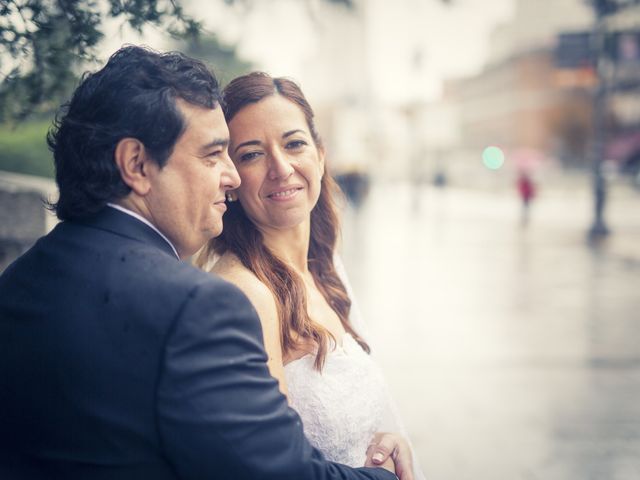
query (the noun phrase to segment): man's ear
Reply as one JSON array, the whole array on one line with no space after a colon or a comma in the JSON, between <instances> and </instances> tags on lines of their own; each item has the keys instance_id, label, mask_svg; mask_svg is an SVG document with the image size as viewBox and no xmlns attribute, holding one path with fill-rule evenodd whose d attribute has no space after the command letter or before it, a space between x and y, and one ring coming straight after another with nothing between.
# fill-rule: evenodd
<instances>
[{"instance_id":1,"label":"man's ear","mask_svg":"<svg viewBox=\"0 0 640 480\"><path fill-rule=\"evenodd\" d=\"M128 137L120 140L117 145L115 151L115 161L120 173L123 182L131 188L137 195L144 196L149 192L151 185L149 174L152 161L147 154L143 143L137 139Z\"/></svg>"}]
</instances>

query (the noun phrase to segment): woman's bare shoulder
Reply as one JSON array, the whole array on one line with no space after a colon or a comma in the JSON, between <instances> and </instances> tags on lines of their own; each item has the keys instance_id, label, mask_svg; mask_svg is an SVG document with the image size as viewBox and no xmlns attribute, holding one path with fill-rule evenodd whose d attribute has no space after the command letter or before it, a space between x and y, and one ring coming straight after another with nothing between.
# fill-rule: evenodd
<instances>
[{"instance_id":1,"label":"woman's bare shoulder","mask_svg":"<svg viewBox=\"0 0 640 480\"><path fill-rule=\"evenodd\" d=\"M284 378L282 355L282 349L280 341L280 326L275 297L269 288L233 254L227 253L218 260L211 271L240 288L252 303L259 317L262 326L264 346L268 356L267 364L271 373L278 381L283 394L287 395L287 387Z\"/></svg>"},{"instance_id":2,"label":"woman's bare shoulder","mask_svg":"<svg viewBox=\"0 0 640 480\"><path fill-rule=\"evenodd\" d=\"M269 289L252 271L245 267L237 256L231 253L226 253L218 260L210 271L240 288L254 305L254 306L262 318L266 313L270 316L276 311L275 300L272 293Z\"/></svg>"}]
</instances>

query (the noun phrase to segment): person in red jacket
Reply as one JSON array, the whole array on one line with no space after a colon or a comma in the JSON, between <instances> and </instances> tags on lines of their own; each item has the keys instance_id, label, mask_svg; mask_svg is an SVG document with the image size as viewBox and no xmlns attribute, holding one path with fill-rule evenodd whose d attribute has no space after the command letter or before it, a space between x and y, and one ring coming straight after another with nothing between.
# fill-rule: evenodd
<instances>
[{"instance_id":1,"label":"person in red jacket","mask_svg":"<svg viewBox=\"0 0 640 480\"><path fill-rule=\"evenodd\" d=\"M530 205L535 196L536 192L535 185L529 174L525 171L521 171L518 176L517 185L518 190L522 203L522 224L527 226L529 219Z\"/></svg>"}]
</instances>

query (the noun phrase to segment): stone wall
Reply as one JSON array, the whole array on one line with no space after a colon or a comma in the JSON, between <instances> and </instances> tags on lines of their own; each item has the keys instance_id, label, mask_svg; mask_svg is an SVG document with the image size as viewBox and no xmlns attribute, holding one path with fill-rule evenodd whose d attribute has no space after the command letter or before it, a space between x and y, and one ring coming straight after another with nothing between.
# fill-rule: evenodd
<instances>
[{"instance_id":1,"label":"stone wall","mask_svg":"<svg viewBox=\"0 0 640 480\"><path fill-rule=\"evenodd\" d=\"M54 215L45 208L44 200L53 200L57 194L57 189L53 180L44 178L0 171L0 273L13 261L24 252L40 237L49 231L57 221Z\"/></svg>"}]
</instances>

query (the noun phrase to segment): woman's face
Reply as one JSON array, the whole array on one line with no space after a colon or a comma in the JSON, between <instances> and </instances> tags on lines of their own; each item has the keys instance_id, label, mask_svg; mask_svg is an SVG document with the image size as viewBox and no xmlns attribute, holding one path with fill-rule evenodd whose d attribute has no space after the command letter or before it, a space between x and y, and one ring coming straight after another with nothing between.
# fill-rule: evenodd
<instances>
[{"instance_id":1,"label":"woman's face","mask_svg":"<svg viewBox=\"0 0 640 480\"><path fill-rule=\"evenodd\" d=\"M229 152L241 178L241 184L236 192L246 214L260 229L288 229L309 221L310 213L319 198L321 180L324 170L324 157L315 144L301 108L286 98L277 94L266 97L260 101L246 106L235 115L229 124L231 140Z\"/></svg>"}]
</instances>

